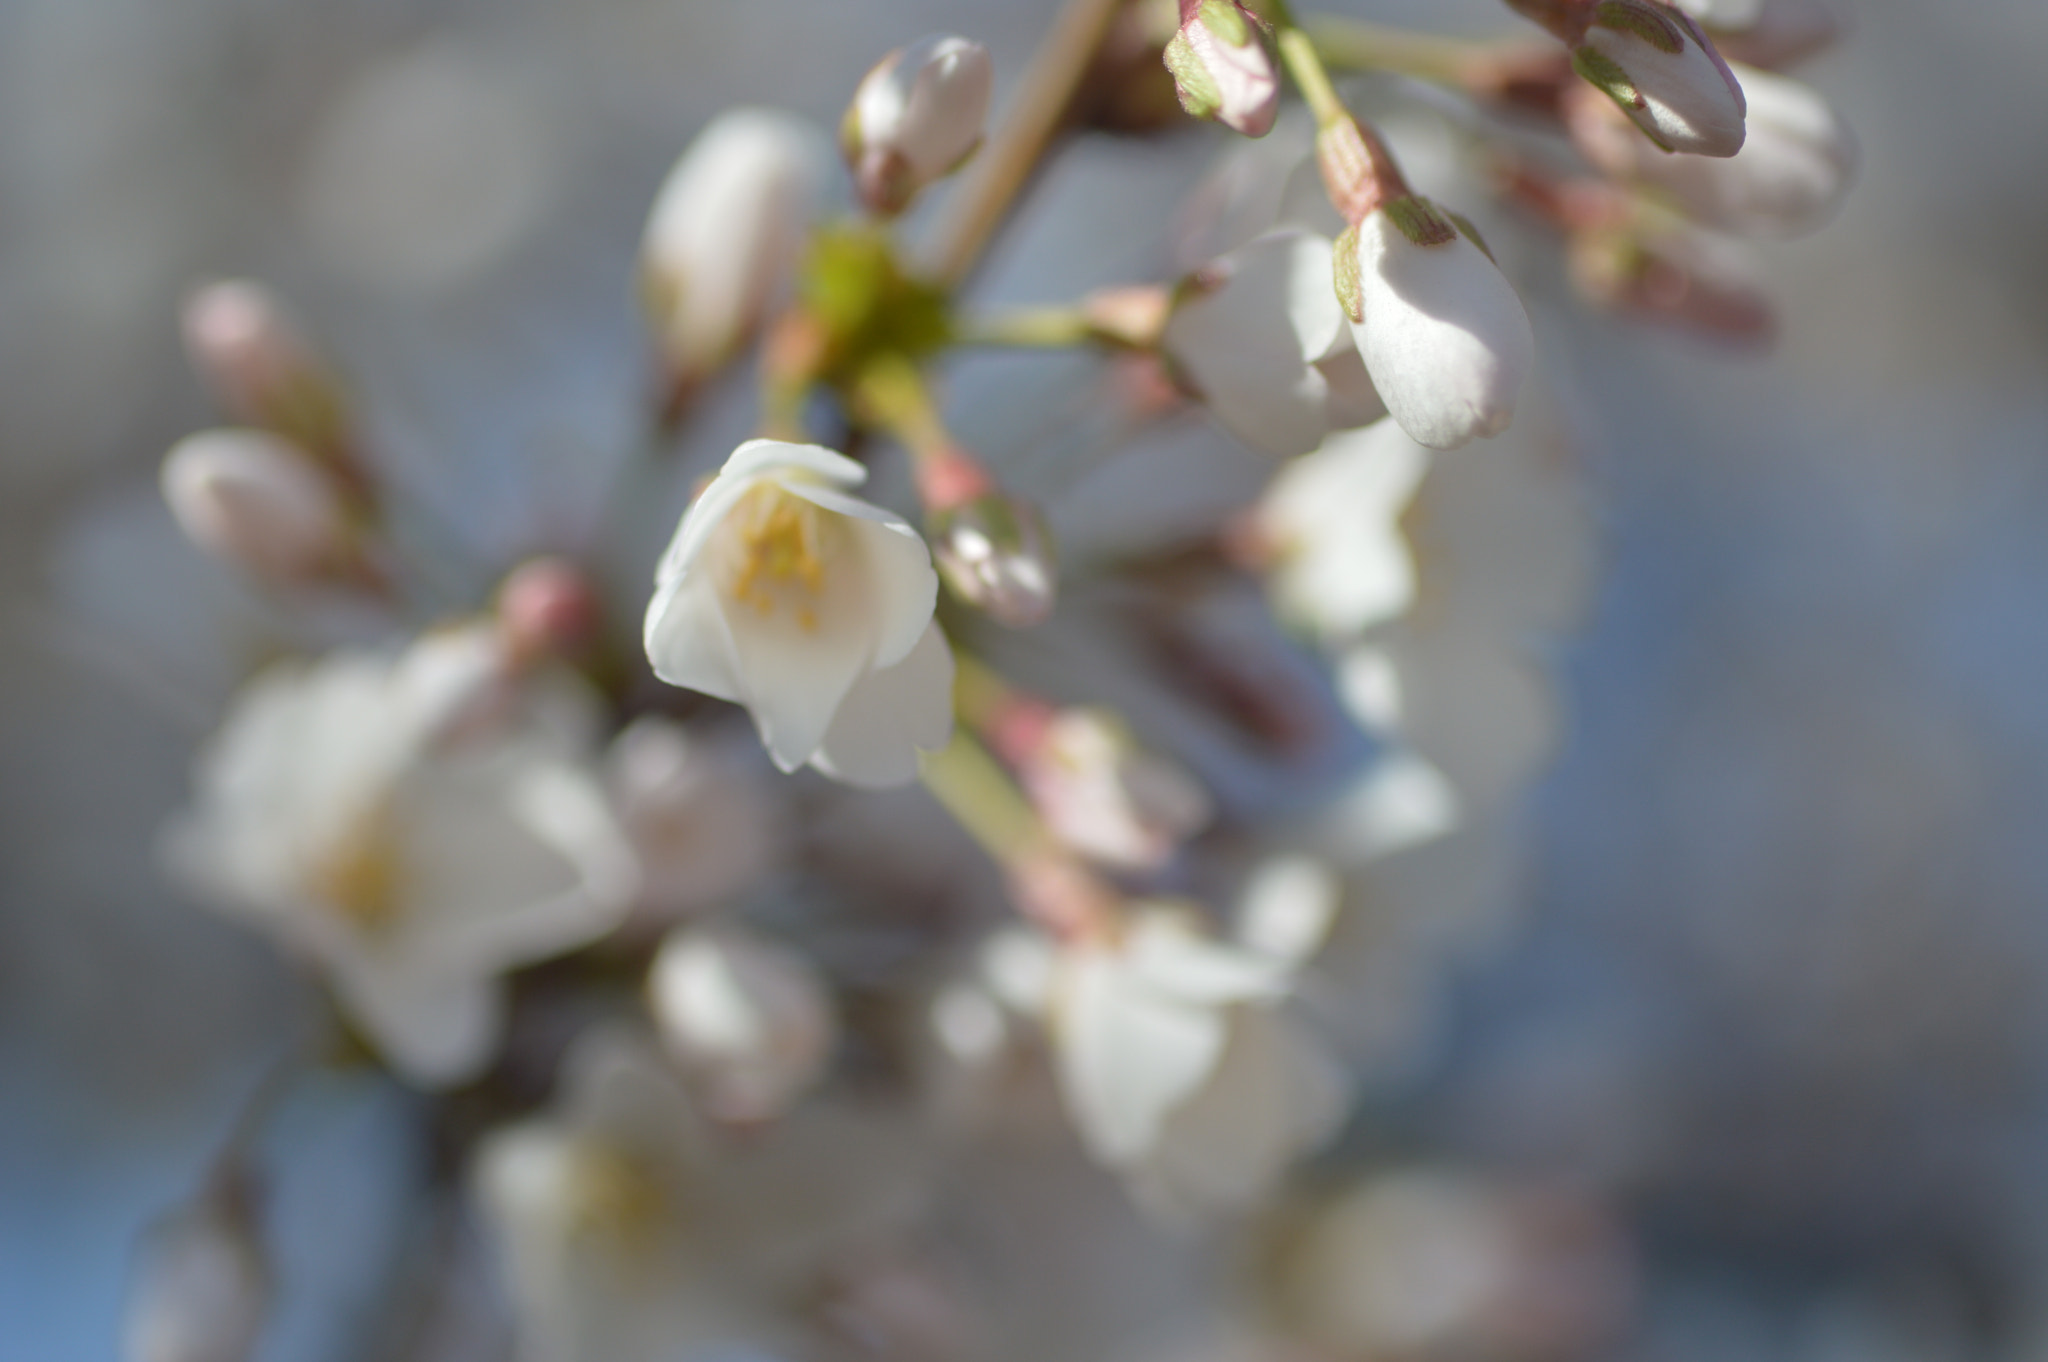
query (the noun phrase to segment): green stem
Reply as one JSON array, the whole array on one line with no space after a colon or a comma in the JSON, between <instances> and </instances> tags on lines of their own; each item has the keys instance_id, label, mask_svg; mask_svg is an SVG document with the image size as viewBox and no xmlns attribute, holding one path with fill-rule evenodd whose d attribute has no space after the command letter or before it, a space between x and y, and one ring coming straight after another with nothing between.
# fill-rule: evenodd
<instances>
[{"instance_id":1,"label":"green stem","mask_svg":"<svg viewBox=\"0 0 2048 1362\"><path fill-rule=\"evenodd\" d=\"M936 799L1000 866L1015 868L1044 851L1048 840L1028 799L985 748L962 727L957 729L947 748L926 757L922 766L922 781Z\"/></svg>"},{"instance_id":2,"label":"green stem","mask_svg":"<svg viewBox=\"0 0 2048 1362\"><path fill-rule=\"evenodd\" d=\"M1461 86L1480 50L1476 44L1408 31L1341 16L1319 15L1310 17L1304 29L1324 64L1346 70L1385 71L1452 86Z\"/></svg>"},{"instance_id":3,"label":"green stem","mask_svg":"<svg viewBox=\"0 0 2048 1362\"><path fill-rule=\"evenodd\" d=\"M957 338L960 344L980 346L1034 348L1064 348L1087 344L1095 338L1095 328L1087 312L1080 307L1056 305L1016 309L983 317L964 319L960 324Z\"/></svg>"},{"instance_id":4,"label":"green stem","mask_svg":"<svg viewBox=\"0 0 2048 1362\"><path fill-rule=\"evenodd\" d=\"M1320 127L1348 119L1350 114L1337 94L1313 40L1297 21L1287 0L1265 0L1265 9L1275 28L1277 45L1283 62Z\"/></svg>"}]
</instances>

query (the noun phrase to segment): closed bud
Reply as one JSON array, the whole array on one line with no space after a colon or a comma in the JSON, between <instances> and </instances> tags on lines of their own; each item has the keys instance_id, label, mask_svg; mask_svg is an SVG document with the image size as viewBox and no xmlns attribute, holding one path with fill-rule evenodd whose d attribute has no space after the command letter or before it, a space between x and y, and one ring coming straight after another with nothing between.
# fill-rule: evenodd
<instances>
[{"instance_id":1,"label":"closed bud","mask_svg":"<svg viewBox=\"0 0 2048 1362\"><path fill-rule=\"evenodd\" d=\"M522 663L549 657L572 657L586 650L597 639L602 622L602 607L594 585L579 567L566 559L548 557L530 560L511 571L499 587L495 612L511 654Z\"/></svg>"},{"instance_id":2,"label":"closed bud","mask_svg":"<svg viewBox=\"0 0 2048 1362\"><path fill-rule=\"evenodd\" d=\"M272 585L297 585L324 581L363 584L373 579L340 490L333 478L300 447L274 434L260 430L220 429L191 435L170 450L161 467L160 486L170 510L187 537L209 553Z\"/></svg>"},{"instance_id":3,"label":"closed bud","mask_svg":"<svg viewBox=\"0 0 2048 1362\"><path fill-rule=\"evenodd\" d=\"M311 345L289 310L267 287L249 280L226 280L202 286L187 298L180 320L190 362L236 421L276 432L323 456L346 459L348 439L344 401L336 374Z\"/></svg>"},{"instance_id":4,"label":"closed bud","mask_svg":"<svg viewBox=\"0 0 2048 1362\"><path fill-rule=\"evenodd\" d=\"M1593 7L1587 29L1573 50L1573 64L1579 74L1610 97L1649 138L1664 150L1716 157L1734 156L1744 143L1746 106L1742 89L1698 23L1685 12L1655 0L1602 0Z\"/></svg>"},{"instance_id":5,"label":"closed bud","mask_svg":"<svg viewBox=\"0 0 2048 1362\"><path fill-rule=\"evenodd\" d=\"M1737 72L1749 106L1747 139L1738 155L1724 159L1665 156L1649 148L1603 99L1589 91L1567 103L1567 118L1575 141L1585 156L1608 174L1663 190L1684 212L1708 225L1751 236L1789 238L1817 230L1833 217L1850 185L1857 157L1855 143L1846 125L1816 93L1796 80L1745 66Z\"/></svg>"},{"instance_id":6,"label":"closed bud","mask_svg":"<svg viewBox=\"0 0 2048 1362\"><path fill-rule=\"evenodd\" d=\"M1183 109L1195 117L1211 119L1249 137L1262 137L1271 129L1277 115L1280 87L1277 69L1264 24L1237 0L1181 0L1181 26L1164 51L1165 66L1172 72Z\"/></svg>"},{"instance_id":7,"label":"closed bud","mask_svg":"<svg viewBox=\"0 0 2048 1362\"><path fill-rule=\"evenodd\" d=\"M1775 336L1776 322L1770 299L1753 267L1729 242L1696 230L1678 229L1643 237L1624 232L1593 231L1573 238L1569 259L1571 278L1581 294L1600 305L1643 320L1661 322L1738 345L1767 345Z\"/></svg>"},{"instance_id":8,"label":"closed bud","mask_svg":"<svg viewBox=\"0 0 2048 1362\"><path fill-rule=\"evenodd\" d=\"M1516 292L1463 222L1428 200L1412 196L1385 204L1339 240L1336 253L1337 287L1351 314L1353 336L1373 385L1390 416L1414 441L1434 449L1458 448L1476 437L1497 435L1508 427L1519 391L1534 361L1534 338Z\"/></svg>"},{"instance_id":9,"label":"closed bud","mask_svg":"<svg viewBox=\"0 0 2048 1362\"><path fill-rule=\"evenodd\" d=\"M269 1304L271 1277L257 1234L252 1193L243 1179L234 1178L208 1190L190 1204L174 1210L145 1231L123 1326L126 1362L244 1362L254 1351Z\"/></svg>"},{"instance_id":10,"label":"closed bud","mask_svg":"<svg viewBox=\"0 0 2048 1362\"><path fill-rule=\"evenodd\" d=\"M842 123L841 143L864 205L879 215L901 213L924 187L956 170L980 145L992 87L992 68L986 47L963 37L932 34L890 54L866 75Z\"/></svg>"},{"instance_id":11,"label":"closed bud","mask_svg":"<svg viewBox=\"0 0 2048 1362\"><path fill-rule=\"evenodd\" d=\"M1842 34L1842 22L1824 0L1765 0L1753 23L1738 29L1714 32L1716 43L1727 60L1770 70L1783 70L1831 46Z\"/></svg>"},{"instance_id":12,"label":"closed bud","mask_svg":"<svg viewBox=\"0 0 2048 1362\"><path fill-rule=\"evenodd\" d=\"M736 928L680 928L664 941L649 974L650 1000L660 1035L712 1114L720 1120L753 1123L782 1113L821 1073L834 1046L836 1026L826 988L809 962L785 948Z\"/></svg>"},{"instance_id":13,"label":"closed bud","mask_svg":"<svg viewBox=\"0 0 2048 1362\"><path fill-rule=\"evenodd\" d=\"M692 385L728 360L758 326L776 294L790 277L819 196L823 173L822 140L811 126L788 114L762 109L734 109L719 116L698 135L658 192L643 239L643 271L650 318L673 382Z\"/></svg>"},{"instance_id":14,"label":"closed bud","mask_svg":"<svg viewBox=\"0 0 2048 1362\"><path fill-rule=\"evenodd\" d=\"M1057 571L1053 541L1042 515L1035 506L1001 491L992 491L933 514L928 525L936 564L951 591L1009 628L1026 628L1043 622L1053 612L1057 594Z\"/></svg>"}]
</instances>

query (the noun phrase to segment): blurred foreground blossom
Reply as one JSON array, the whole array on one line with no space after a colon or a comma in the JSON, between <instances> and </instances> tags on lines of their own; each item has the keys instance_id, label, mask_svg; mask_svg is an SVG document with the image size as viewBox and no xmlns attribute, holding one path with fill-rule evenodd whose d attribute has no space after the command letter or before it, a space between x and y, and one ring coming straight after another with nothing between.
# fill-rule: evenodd
<instances>
[{"instance_id":1,"label":"blurred foreground blossom","mask_svg":"<svg viewBox=\"0 0 2048 1362\"><path fill-rule=\"evenodd\" d=\"M124 1326L125 1357L131 1362L245 1362L253 1354L271 1304L271 1270L258 1240L254 1194L245 1177L231 1174L204 1190L198 1198L158 1219L144 1234Z\"/></svg>"},{"instance_id":2,"label":"blurred foreground blossom","mask_svg":"<svg viewBox=\"0 0 2048 1362\"><path fill-rule=\"evenodd\" d=\"M781 810L764 778L766 772L756 752L743 753L724 734L708 736L651 714L634 721L614 739L605 761L607 783L618 818L632 842L641 870L640 901L650 924L726 905L771 867L782 838Z\"/></svg>"},{"instance_id":3,"label":"blurred foreground blossom","mask_svg":"<svg viewBox=\"0 0 2048 1362\"><path fill-rule=\"evenodd\" d=\"M591 768L589 703L576 691L542 684L507 694L494 639L477 631L428 637L402 653L339 652L311 664L284 664L262 674L243 692L198 764L196 804L171 831L167 845L174 869L211 902L272 932L328 974L346 1011L397 1068L420 1082L440 1085L475 1075L497 1045L504 1003L498 976L510 966L557 954L613 929L630 906L635 884L634 860Z\"/></svg>"},{"instance_id":4,"label":"blurred foreground blossom","mask_svg":"<svg viewBox=\"0 0 2048 1362\"><path fill-rule=\"evenodd\" d=\"M657 571L656 590L646 616L645 645L655 671L663 680L746 705L775 764L787 772L808 763L837 778L859 785L898 785L916 777L916 751L942 747L950 730L951 653L932 619L938 579L923 539L903 520L847 493L867 477L864 467L819 446L756 439L741 446L687 512Z\"/></svg>"},{"instance_id":5,"label":"blurred foreground blossom","mask_svg":"<svg viewBox=\"0 0 2048 1362\"><path fill-rule=\"evenodd\" d=\"M665 939L649 971L649 993L660 1037L715 1119L739 1123L771 1119L788 1106L820 1075L830 1057L837 1032L830 997L812 965L792 951L735 926L681 928Z\"/></svg>"}]
</instances>

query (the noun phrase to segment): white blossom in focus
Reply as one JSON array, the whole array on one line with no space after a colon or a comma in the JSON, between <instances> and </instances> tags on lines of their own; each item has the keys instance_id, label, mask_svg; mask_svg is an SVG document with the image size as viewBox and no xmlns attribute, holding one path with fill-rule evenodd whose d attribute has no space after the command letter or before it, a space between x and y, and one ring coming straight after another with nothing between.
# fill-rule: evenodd
<instances>
[{"instance_id":1,"label":"white blossom in focus","mask_svg":"<svg viewBox=\"0 0 2048 1362\"><path fill-rule=\"evenodd\" d=\"M819 446L756 439L740 446L688 510L661 561L645 622L645 648L657 677L746 706L776 766L788 772L808 763L836 778L861 786L894 786L916 778L918 751L942 747L952 731L952 654L933 620L938 578L919 534L899 517L847 494L867 477L863 466Z\"/></svg>"},{"instance_id":2,"label":"white blossom in focus","mask_svg":"<svg viewBox=\"0 0 2048 1362\"><path fill-rule=\"evenodd\" d=\"M781 839L780 816L756 750L740 751L722 737L708 737L666 718L647 714L631 722L614 740L604 761L607 784L615 811L634 848L641 870L640 902L650 920L659 922L721 906L742 892L770 868Z\"/></svg>"},{"instance_id":3,"label":"white blossom in focus","mask_svg":"<svg viewBox=\"0 0 2048 1362\"><path fill-rule=\"evenodd\" d=\"M1245 443L1279 458L1302 454L1317 447L1331 430L1368 424L1384 413L1332 289L1332 243L1303 230L1273 232L1208 264L1181 292L1162 336L1162 348L1193 384L1219 422Z\"/></svg>"},{"instance_id":4,"label":"white blossom in focus","mask_svg":"<svg viewBox=\"0 0 2048 1362\"><path fill-rule=\"evenodd\" d=\"M1330 643L1351 637L1406 610L1415 597L1414 568L1399 522L1427 468L1430 454L1390 421L1366 429L1332 436L1320 449L1287 463L1269 486L1256 511L1260 539L1272 559L1267 581L1279 613Z\"/></svg>"},{"instance_id":5,"label":"white blossom in focus","mask_svg":"<svg viewBox=\"0 0 2048 1362\"><path fill-rule=\"evenodd\" d=\"M819 1274L835 1251L864 1238L895 1211L921 1152L899 1132L868 1119L810 1108L740 1143L723 1140L697 1115L684 1088L648 1042L630 1032L587 1032L569 1051L551 1110L489 1134L477 1149L471 1179L498 1252L515 1322L520 1362L710 1362L717 1357L789 1355L788 1301L819 1288Z\"/></svg>"},{"instance_id":6,"label":"white blossom in focus","mask_svg":"<svg viewBox=\"0 0 2048 1362\"><path fill-rule=\"evenodd\" d=\"M1752 67L1731 65L1748 99L1747 136L1741 151L1726 159L1668 156L1655 149L1616 116L1611 104L1591 93L1566 105L1574 139L1584 153L1609 174L1647 184L1668 193L1685 212L1704 223L1748 236L1789 238L1820 229L1835 215L1853 179L1857 156L1855 141L1845 123L1817 93L1801 82Z\"/></svg>"},{"instance_id":7,"label":"white blossom in focus","mask_svg":"<svg viewBox=\"0 0 2048 1362\"><path fill-rule=\"evenodd\" d=\"M1214 815L1210 799L1197 781L1171 760L1144 750L1111 711L1079 706L1053 712L1020 762L1020 778L1047 828L1071 848L1103 864L1127 870L1154 870L1162 866Z\"/></svg>"},{"instance_id":8,"label":"white blossom in focus","mask_svg":"<svg viewBox=\"0 0 2048 1362\"><path fill-rule=\"evenodd\" d=\"M345 1011L402 1075L428 1085L473 1077L494 1051L502 1023L504 970L581 946L617 926L636 890L633 859L590 766L590 704L580 690L536 683L513 693L492 660L496 636L478 629L428 636L402 654L341 651L311 663L280 663L247 685L197 763L195 803L168 835L173 869L216 905L270 932L326 972Z\"/></svg>"},{"instance_id":9,"label":"white blossom in focus","mask_svg":"<svg viewBox=\"0 0 2048 1362\"><path fill-rule=\"evenodd\" d=\"M230 1186L212 1189L159 1219L144 1232L122 1329L126 1362L245 1362L255 1350L270 1304L272 1283L243 1187Z\"/></svg>"},{"instance_id":10,"label":"white blossom in focus","mask_svg":"<svg viewBox=\"0 0 2048 1362\"><path fill-rule=\"evenodd\" d=\"M955 35L933 33L891 53L864 77L842 126L842 143L865 203L877 212L899 213L923 187L955 170L981 143L994 75L985 46Z\"/></svg>"},{"instance_id":11,"label":"white blossom in focus","mask_svg":"<svg viewBox=\"0 0 2048 1362\"><path fill-rule=\"evenodd\" d=\"M1667 151L1717 157L1734 156L1744 143L1744 92L1710 40L1689 15L1657 0L1601 0L1572 62L1581 75L1609 96L1652 141Z\"/></svg>"},{"instance_id":12,"label":"white blossom in focus","mask_svg":"<svg viewBox=\"0 0 2048 1362\"><path fill-rule=\"evenodd\" d=\"M1285 961L1203 935L1175 906L1155 904L1136 907L1116 938L1068 943L1059 960L1050 1023L1057 1070L1071 1115L1092 1155L1126 1175L1141 1198L1173 1213L1199 1213L1239 1208L1267 1192L1288 1164L1331 1133L1344 1108L1345 1083L1322 1044L1286 1010L1293 970Z\"/></svg>"},{"instance_id":13,"label":"white blossom in focus","mask_svg":"<svg viewBox=\"0 0 2048 1362\"><path fill-rule=\"evenodd\" d=\"M1392 419L1416 441L1433 449L1454 449L1477 437L1497 435L1509 426L1518 396L1533 363L1535 348L1529 321L1515 290L1483 250L1441 210L1427 201L1409 197L1369 213L1355 231L1356 297L1351 329L1371 380Z\"/></svg>"},{"instance_id":14,"label":"white blossom in focus","mask_svg":"<svg viewBox=\"0 0 2048 1362\"><path fill-rule=\"evenodd\" d=\"M822 133L799 118L774 110L741 107L721 114L701 131L664 181L651 209L642 244L642 264L653 322L668 362L678 374L696 378L719 366L745 341L792 272L822 191L829 154Z\"/></svg>"},{"instance_id":15,"label":"white blossom in focus","mask_svg":"<svg viewBox=\"0 0 2048 1362\"><path fill-rule=\"evenodd\" d=\"M648 973L649 998L660 1037L714 1117L731 1122L759 1122L778 1115L817 1079L829 1059L838 1032L829 993L811 963L786 948L735 926L680 928L665 939Z\"/></svg>"},{"instance_id":16,"label":"white blossom in focus","mask_svg":"<svg viewBox=\"0 0 2048 1362\"><path fill-rule=\"evenodd\" d=\"M1278 70L1263 25L1236 0L1181 0L1181 26L1165 48L1164 61L1174 77L1181 106L1193 117L1215 120L1247 137L1259 138L1271 130L1278 111L1280 91Z\"/></svg>"},{"instance_id":17,"label":"white blossom in focus","mask_svg":"<svg viewBox=\"0 0 2048 1362\"><path fill-rule=\"evenodd\" d=\"M216 429L188 436L167 453L159 475L165 503L188 538L212 555L271 585L294 585L359 577L364 570L362 549L340 489L331 475L301 448L279 436L255 429Z\"/></svg>"}]
</instances>

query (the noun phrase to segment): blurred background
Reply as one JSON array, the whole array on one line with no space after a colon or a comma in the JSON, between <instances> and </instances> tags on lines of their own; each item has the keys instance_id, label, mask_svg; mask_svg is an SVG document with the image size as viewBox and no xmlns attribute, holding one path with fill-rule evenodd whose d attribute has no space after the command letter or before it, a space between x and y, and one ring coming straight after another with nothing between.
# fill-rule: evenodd
<instances>
[{"instance_id":1,"label":"blurred background","mask_svg":"<svg viewBox=\"0 0 2048 1362\"><path fill-rule=\"evenodd\" d=\"M1640 1297L1612 1355L1674 1361L2025 1358L2048 1352L2048 354L2047 8L2037 0L1843 0L1850 38L1803 72L1854 124L1865 150L1861 184L1831 230L1766 254L1783 313L1782 345L1763 361L1586 315L1560 287L1533 290L1547 363L1575 393L1601 526L1602 580L1584 632L1559 656L1570 726L1535 800L1533 853L1510 928L1452 982L1444 1022L1379 1096L1399 1136L1433 1157L1615 1196L1642 1251ZM831 125L863 71L887 48L938 27L981 38L995 54L999 107L1054 6L1037 0L0 0L0 1359L57 1362L113 1356L136 1228L182 1193L302 997L269 945L179 900L158 878L154 839L184 792L190 754L244 664L214 646L258 607L177 541L155 498L156 461L210 411L178 348L176 307L193 280L242 273L279 284L345 362L394 448L419 453L419 491L480 555L548 540L589 508L591 465L627 440L646 377L634 297L634 255L647 202L682 144L729 103L779 103ZM393 1259L405 1098L336 1078L288 1111L275 1212L290 1297L261 1355L279 1362L378 1355L362 1319ZM1006 237L990 285L1035 299L1163 271L1155 227L1219 142L1190 127L1147 147L1084 141L1050 186L1110 225L1078 264L1050 209ZM1333 11L1477 33L1514 26L1491 0L1330 0Z\"/></svg>"}]
</instances>

